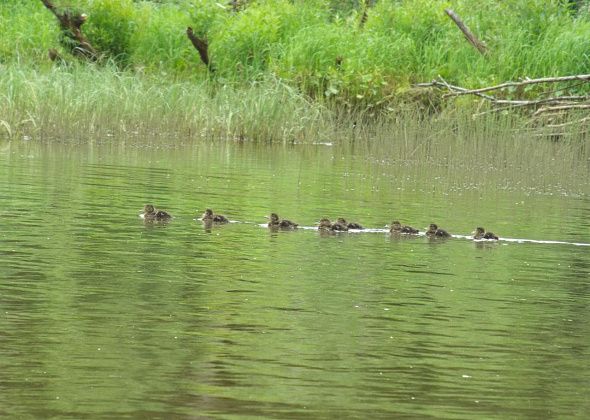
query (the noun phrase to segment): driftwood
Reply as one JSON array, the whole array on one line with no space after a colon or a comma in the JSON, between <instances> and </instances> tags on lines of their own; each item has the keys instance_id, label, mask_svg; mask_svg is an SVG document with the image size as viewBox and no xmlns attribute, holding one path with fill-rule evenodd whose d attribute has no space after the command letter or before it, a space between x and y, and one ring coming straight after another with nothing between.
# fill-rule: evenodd
<instances>
[{"instance_id":1,"label":"driftwood","mask_svg":"<svg viewBox=\"0 0 590 420\"><path fill-rule=\"evenodd\" d=\"M477 49L481 54L485 54L487 52L487 48L485 44L476 37L453 10L446 8L445 12L453 21L459 28L463 33L465 37L471 45Z\"/></svg>"},{"instance_id":2,"label":"driftwood","mask_svg":"<svg viewBox=\"0 0 590 420\"><path fill-rule=\"evenodd\" d=\"M214 69L210 62L208 54L208 42L206 38L200 38L196 36L192 28L193 27L187 27L186 34L189 39L195 48L198 52L202 62L204 63L210 72L214 72Z\"/></svg>"},{"instance_id":3,"label":"driftwood","mask_svg":"<svg viewBox=\"0 0 590 420\"><path fill-rule=\"evenodd\" d=\"M98 59L99 56L97 52L84 35L82 34L81 27L85 22L87 18L86 14L74 13L68 9L62 12L58 11L57 7L49 0L41 0L45 7L53 13L59 22L62 33L64 37L69 39L71 41L66 43L72 54L82 58L94 61ZM54 55L50 50L50 58L54 56Z\"/></svg>"},{"instance_id":4,"label":"driftwood","mask_svg":"<svg viewBox=\"0 0 590 420\"><path fill-rule=\"evenodd\" d=\"M590 74L557 77L550 77L534 79L526 79L519 81L511 81L496 85L477 89L469 89L447 83L444 79L440 78L428 83L419 83L414 86L418 88L439 88L449 92L442 95L442 98L452 98L465 95L473 95L494 105L491 110L475 114L474 116L517 108L526 108L531 110L533 121L540 120L550 122L545 126L554 128L589 122L590 118L585 116L580 119L559 124L552 123L556 119L562 119L571 112L581 111L583 113L590 111L590 95L578 95L556 94L561 91L565 91L583 83L590 83ZM503 90L508 89L518 92L524 92L524 87L536 84L556 84L566 82L579 82L559 89L554 88L543 95L552 94L554 96L545 96L532 99L510 99L494 96L493 92L502 93Z\"/></svg>"},{"instance_id":5,"label":"driftwood","mask_svg":"<svg viewBox=\"0 0 590 420\"><path fill-rule=\"evenodd\" d=\"M497 85L475 89L469 89L449 84L444 79L440 78L428 83L421 83L414 85L417 87L436 87L448 90L448 93L444 94L442 98L455 97L465 95L472 95L477 96L499 105L528 106L536 106L540 105L551 104L574 108L578 108L578 104L590 103L590 96L578 95L579 96L567 95L563 95L551 97L528 100L518 99L506 99L498 98L487 93L487 92L496 91L508 88L521 88L528 85L580 81L585 83L590 82L590 74L586 75L576 75L568 76L533 79L528 78L520 81L513 81L507 82Z\"/></svg>"}]
</instances>

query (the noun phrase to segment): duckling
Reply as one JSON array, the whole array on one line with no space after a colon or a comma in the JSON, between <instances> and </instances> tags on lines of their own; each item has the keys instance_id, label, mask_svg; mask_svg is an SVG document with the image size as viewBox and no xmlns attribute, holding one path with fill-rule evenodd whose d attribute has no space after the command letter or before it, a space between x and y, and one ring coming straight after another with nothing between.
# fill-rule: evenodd
<instances>
[{"instance_id":1,"label":"duckling","mask_svg":"<svg viewBox=\"0 0 590 420\"><path fill-rule=\"evenodd\" d=\"M146 221L168 221L173 217L165 211L161 210L156 210L153 205L147 203L144 207L143 212L140 216Z\"/></svg>"},{"instance_id":2,"label":"duckling","mask_svg":"<svg viewBox=\"0 0 590 420\"><path fill-rule=\"evenodd\" d=\"M318 230L323 231L331 231L332 229L332 224L330 220L326 218L322 218L319 223L318 226Z\"/></svg>"},{"instance_id":3,"label":"duckling","mask_svg":"<svg viewBox=\"0 0 590 420\"><path fill-rule=\"evenodd\" d=\"M279 216L275 213L271 213L270 218L270 220L268 224L268 227L272 229L279 229L290 230L297 229L298 225L298 224L286 219L280 220Z\"/></svg>"},{"instance_id":4,"label":"duckling","mask_svg":"<svg viewBox=\"0 0 590 420\"><path fill-rule=\"evenodd\" d=\"M348 229L349 228L345 225L341 223L335 222L337 223L332 223L329 219L325 218L322 218L319 223L318 226L318 230L323 231L329 231L333 232L340 231L347 231Z\"/></svg>"},{"instance_id":5,"label":"duckling","mask_svg":"<svg viewBox=\"0 0 590 420\"><path fill-rule=\"evenodd\" d=\"M343 219L337 219L339 220L331 225L331 230L334 231L348 231L349 228L345 220ZM340 221L342 220L343 222Z\"/></svg>"},{"instance_id":6,"label":"duckling","mask_svg":"<svg viewBox=\"0 0 590 420\"><path fill-rule=\"evenodd\" d=\"M402 226L400 222L398 221L393 221L390 226L390 233L395 234L418 234L419 230L407 225Z\"/></svg>"},{"instance_id":7,"label":"duckling","mask_svg":"<svg viewBox=\"0 0 590 420\"><path fill-rule=\"evenodd\" d=\"M444 230L439 228L436 224L432 223L431 225L430 223L429 229L426 233L427 236L432 237L440 237L447 238L453 236L448 233L448 232Z\"/></svg>"},{"instance_id":8,"label":"duckling","mask_svg":"<svg viewBox=\"0 0 590 420\"><path fill-rule=\"evenodd\" d=\"M337 221L338 224L342 225L347 226L348 229L357 229L362 230L363 228L360 224L353 222L348 223L344 218L339 218Z\"/></svg>"},{"instance_id":9,"label":"duckling","mask_svg":"<svg viewBox=\"0 0 590 420\"><path fill-rule=\"evenodd\" d=\"M499 238L494 233L490 232L486 232L484 228L482 227L477 227L476 230L471 234L474 234L473 238L477 240L478 239L483 239L498 240Z\"/></svg>"},{"instance_id":10,"label":"duckling","mask_svg":"<svg viewBox=\"0 0 590 420\"><path fill-rule=\"evenodd\" d=\"M212 210L210 209L206 209L205 213L203 214L201 219L203 222L216 223L222 224L229 223L229 221L225 216L218 214L214 214Z\"/></svg>"}]
</instances>

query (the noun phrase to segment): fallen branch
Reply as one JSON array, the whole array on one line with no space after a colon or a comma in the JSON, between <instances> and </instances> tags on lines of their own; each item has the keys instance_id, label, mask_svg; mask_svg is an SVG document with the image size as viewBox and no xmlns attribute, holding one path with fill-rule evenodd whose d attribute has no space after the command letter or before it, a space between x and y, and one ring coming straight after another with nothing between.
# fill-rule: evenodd
<instances>
[{"instance_id":1,"label":"fallen branch","mask_svg":"<svg viewBox=\"0 0 590 420\"><path fill-rule=\"evenodd\" d=\"M571 121L559 124L551 124L547 125L547 127L552 128L560 128L569 126L574 125L576 125L584 123L588 121L590 121L590 117L586 117L578 120L572 121Z\"/></svg>"},{"instance_id":2,"label":"fallen branch","mask_svg":"<svg viewBox=\"0 0 590 420\"><path fill-rule=\"evenodd\" d=\"M70 39L72 42L66 44L70 49L72 54L82 58L94 61L99 57L98 53L82 33L81 27L85 22L88 17L84 14L74 13L68 9L60 13L50 0L41 0L45 7L53 13L59 22L63 36Z\"/></svg>"},{"instance_id":3,"label":"fallen branch","mask_svg":"<svg viewBox=\"0 0 590 420\"><path fill-rule=\"evenodd\" d=\"M533 115L533 116L537 116L542 114L545 113L554 112L558 112L576 109L590 109L590 104L569 104L571 105L550 106L541 108L536 111Z\"/></svg>"},{"instance_id":4,"label":"fallen branch","mask_svg":"<svg viewBox=\"0 0 590 420\"><path fill-rule=\"evenodd\" d=\"M206 39L202 39L196 36L193 31L192 27L187 27L186 34L187 32L187 36L195 48L198 52L202 62L205 64L210 72L214 72L214 69L210 62L208 54L208 42Z\"/></svg>"},{"instance_id":5,"label":"fallen branch","mask_svg":"<svg viewBox=\"0 0 590 420\"><path fill-rule=\"evenodd\" d=\"M480 97L498 105L525 106L536 106L549 104L574 107L572 106L585 102L590 101L590 96L575 95L561 96L531 100L511 99L500 99L494 96L482 93L510 87L518 87L538 83L554 83L566 81L579 80L590 81L590 75L578 75L576 76L570 76L549 78L537 79L529 79L519 82L508 82L495 86L477 89L468 89L450 84L441 78L428 83L420 83L413 86L418 87L435 87L444 88L450 92L443 95L443 98L454 97L464 95L472 95Z\"/></svg>"},{"instance_id":6,"label":"fallen branch","mask_svg":"<svg viewBox=\"0 0 590 420\"><path fill-rule=\"evenodd\" d=\"M466 89L454 93L456 96L470 94L476 94L511 87L523 86L535 84L552 83L570 81L578 80L579 81L590 81L590 74L586 74L582 75L577 75L558 77L553 77L534 79L527 79L520 81L512 81L493 86L470 90Z\"/></svg>"},{"instance_id":7,"label":"fallen branch","mask_svg":"<svg viewBox=\"0 0 590 420\"><path fill-rule=\"evenodd\" d=\"M475 48L483 55L487 52L487 48L485 44L476 37L453 10L446 8L445 12L453 21L457 25L464 35L470 44Z\"/></svg>"},{"instance_id":8,"label":"fallen branch","mask_svg":"<svg viewBox=\"0 0 590 420\"><path fill-rule=\"evenodd\" d=\"M488 114L512 110L519 108L527 108L532 110L529 123L538 127L539 125L554 128L561 128L578 125L582 126L585 122L590 121L590 117L583 116L577 117L571 112L580 111L587 113L590 108L590 95L559 95L534 99L501 99L490 94L491 91L500 91L507 88L517 88L516 93L523 93L522 86L545 83L559 83L576 81L581 82L564 88L554 87L550 91L545 91L542 95L553 94L567 90L585 83L590 82L590 75L573 75L560 77L551 77L535 79L527 79L515 82L512 81L493 86L476 89L469 89L449 84L441 77L428 83L420 83L413 86L420 88L439 88L449 92L440 96L444 98L454 98L464 95L472 95L482 99L480 105L486 102L491 103L494 107L480 112L479 107L473 118ZM575 120L563 122L565 118L569 120L572 115Z\"/></svg>"}]
</instances>

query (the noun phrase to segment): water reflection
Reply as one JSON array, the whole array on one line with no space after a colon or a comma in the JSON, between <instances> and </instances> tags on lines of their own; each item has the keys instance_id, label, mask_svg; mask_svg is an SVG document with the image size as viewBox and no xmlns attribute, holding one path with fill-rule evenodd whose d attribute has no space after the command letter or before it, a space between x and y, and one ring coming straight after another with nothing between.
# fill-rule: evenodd
<instances>
[{"instance_id":1,"label":"water reflection","mask_svg":"<svg viewBox=\"0 0 590 420\"><path fill-rule=\"evenodd\" d=\"M567 416L586 413L589 368L579 362L589 358L590 248L569 243L588 243L589 200L583 196L534 194L532 187L500 189L491 186L509 184L510 173L488 172L484 180L467 168L455 173L412 165L386 165L374 155L350 155L334 146L267 148L224 145L190 145L165 150L118 145L46 146L14 143L0 155L0 189L3 223L0 233L0 339L0 413L7 417L222 417L241 415L268 417L407 417L484 418ZM457 237L443 241L387 234L392 215L419 227L437 220ZM365 231L322 236L314 227L320 217L343 215L370 228ZM175 215L169 224L145 223L136 215L145 203L154 203ZM273 232L266 228L267 215L275 211L301 223L303 229ZM238 223L209 227L194 219L210 206ZM480 223L501 235L499 242L475 242L467 236ZM477 188L450 188L460 180ZM489 187L484 201L476 191Z\"/></svg>"}]
</instances>

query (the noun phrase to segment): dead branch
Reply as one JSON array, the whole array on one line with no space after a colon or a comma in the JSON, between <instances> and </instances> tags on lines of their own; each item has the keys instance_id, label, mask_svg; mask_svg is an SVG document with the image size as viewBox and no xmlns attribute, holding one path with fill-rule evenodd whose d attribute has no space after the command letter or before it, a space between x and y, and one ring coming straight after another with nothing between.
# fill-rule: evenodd
<instances>
[{"instance_id":1,"label":"dead branch","mask_svg":"<svg viewBox=\"0 0 590 420\"><path fill-rule=\"evenodd\" d=\"M210 63L208 52L208 42L206 38L201 39L194 34L192 27L187 27L186 34L187 32L187 36L195 48L198 52L202 62L205 64L210 72L214 72L214 69Z\"/></svg>"},{"instance_id":2,"label":"dead branch","mask_svg":"<svg viewBox=\"0 0 590 420\"><path fill-rule=\"evenodd\" d=\"M535 83L555 83L564 81L579 80L586 80L590 81L590 75L579 75L575 76L571 76L537 79L527 79L521 82L508 82L492 87L476 89L467 89L462 87L449 84L442 77L429 83L420 83L413 86L419 87L435 87L444 88L450 92L443 95L443 98L454 97L468 94L480 97L498 105L525 106L537 106L546 104L561 105L566 106L578 104L582 102L590 101L590 96L576 96L572 95L566 96L560 96L531 100L523 100L501 99L491 95L485 94L483 92L510 87L518 87Z\"/></svg>"},{"instance_id":3,"label":"dead branch","mask_svg":"<svg viewBox=\"0 0 590 420\"><path fill-rule=\"evenodd\" d=\"M491 103L494 107L480 112L479 107L473 118L484 115L517 109L531 109L530 123L536 126L540 125L555 128L562 128L576 124L580 124L590 121L590 117L575 118L575 121L560 123L575 111L582 110L587 114L590 109L590 95L561 95L532 99L509 99L499 98L488 93L483 93L508 88L521 88L527 85L545 83L555 83L578 81L574 86L590 82L590 75L574 75L570 76L534 79L527 79L517 82L507 82L494 86L475 89L468 89L450 84L441 77L428 83L420 83L413 86L420 88L430 88L434 87L448 91L440 97L445 98L455 98L462 95L472 95L482 99L480 105L486 102ZM573 86L560 89L556 87L548 92L554 95L563 90L567 90ZM522 93L524 89L517 89L516 92Z\"/></svg>"},{"instance_id":4,"label":"dead branch","mask_svg":"<svg viewBox=\"0 0 590 420\"><path fill-rule=\"evenodd\" d=\"M470 44L475 48L484 56L487 51L487 46L475 36L454 11L448 8L444 11L453 21L457 25L464 35Z\"/></svg>"},{"instance_id":5,"label":"dead branch","mask_svg":"<svg viewBox=\"0 0 590 420\"><path fill-rule=\"evenodd\" d=\"M60 13L50 0L41 0L45 7L53 13L59 22L63 36L70 39L72 42L67 44L73 55L90 60L94 61L98 59L98 53L82 33L81 27L85 22L88 17L84 14L74 13L68 9Z\"/></svg>"},{"instance_id":6,"label":"dead branch","mask_svg":"<svg viewBox=\"0 0 590 420\"><path fill-rule=\"evenodd\" d=\"M584 123L588 121L590 121L590 117L586 117L578 120L565 122L566 123L556 124L551 124L547 125L547 127L552 128L560 128L569 126L574 125L579 125Z\"/></svg>"},{"instance_id":7,"label":"dead branch","mask_svg":"<svg viewBox=\"0 0 590 420\"><path fill-rule=\"evenodd\" d=\"M571 104L569 105L551 106L539 108L532 116L537 116L542 114L551 112L556 113L564 111L572 110L577 109L590 109L590 104Z\"/></svg>"},{"instance_id":8,"label":"dead branch","mask_svg":"<svg viewBox=\"0 0 590 420\"><path fill-rule=\"evenodd\" d=\"M464 89L455 93L456 96L468 94L474 94L492 91L510 87L524 86L528 85L546 83L554 83L561 82L578 80L579 81L590 81L590 74L586 74L582 75L577 75L558 77L553 77L534 79L527 79L520 81L511 81L503 83L498 85L476 89L470 90Z\"/></svg>"}]
</instances>

